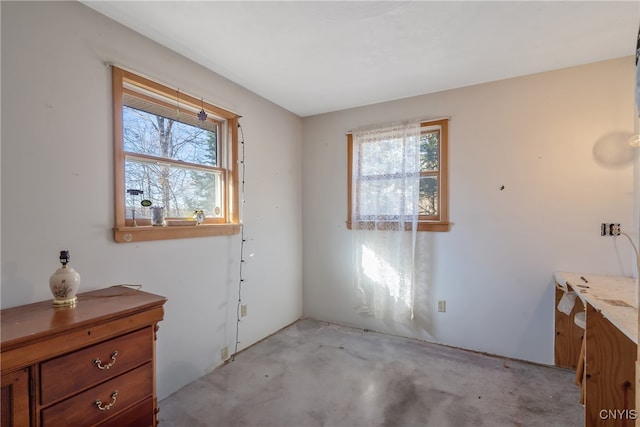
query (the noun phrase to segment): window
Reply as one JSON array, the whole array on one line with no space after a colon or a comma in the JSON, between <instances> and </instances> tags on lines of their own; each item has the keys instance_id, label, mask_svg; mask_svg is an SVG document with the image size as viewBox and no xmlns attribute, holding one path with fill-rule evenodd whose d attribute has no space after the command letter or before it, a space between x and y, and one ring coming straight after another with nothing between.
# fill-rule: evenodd
<instances>
[{"instance_id":1,"label":"window","mask_svg":"<svg viewBox=\"0 0 640 427\"><path fill-rule=\"evenodd\" d=\"M115 219L114 236L116 241L123 242L234 234L239 232L238 204L238 116L204 101L113 66L114 128L115 177ZM195 216L201 210L205 215Z\"/></svg>"},{"instance_id":2,"label":"window","mask_svg":"<svg viewBox=\"0 0 640 427\"><path fill-rule=\"evenodd\" d=\"M406 210L399 206L410 198L397 189L402 187L399 182L407 177L407 173L399 170L394 159L398 159L392 153L400 142L394 138L365 142L355 146L352 134L348 134L348 212L347 225L348 229L379 228L381 223L393 226L393 218L397 218L397 212ZM450 224L448 218L448 184L447 180L448 162L448 119L420 122L419 161L419 171L413 171L419 175L417 231L450 231ZM380 200L381 196L388 199L383 203L369 203L370 200ZM358 165L359 173L354 177L354 161Z\"/></svg>"}]
</instances>

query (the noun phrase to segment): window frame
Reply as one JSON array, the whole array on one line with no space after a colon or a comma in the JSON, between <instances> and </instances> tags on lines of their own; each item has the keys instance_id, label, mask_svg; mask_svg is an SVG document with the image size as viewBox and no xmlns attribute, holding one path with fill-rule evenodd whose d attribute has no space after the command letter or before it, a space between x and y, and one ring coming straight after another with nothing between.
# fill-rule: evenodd
<instances>
[{"instance_id":1,"label":"window frame","mask_svg":"<svg viewBox=\"0 0 640 427\"><path fill-rule=\"evenodd\" d=\"M427 133L435 127L439 127L440 132L439 149L439 166L437 171L420 171L420 176L436 176L438 183L438 215L419 215L417 222L417 231L428 231L445 232L450 231L449 212L449 193L448 172L449 168L448 153L448 125L449 119L443 119L424 121L420 123L422 133ZM347 133L347 156L348 168L347 175L348 182L347 191L347 229L351 230L356 229L393 228L394 221L385 221L383 216L379 216L376 221L361 219L353 223L352 218L354 204L352 198L352 181L354 153L353 137L352 133ZM411 223L404 226L411 226Z\"/></svg>"},{"instance_id":2,"label":"window frame","mask_svg":"<svg viewBox=\"0 0 640 427\"><path fill-rule=\"evenodd\" d=\"M119 243L226 235L231 235L240 233L239 206L238 126L238 115L182 92L118 67L112 66L114 165L114 209L115 213L114 240ZM126 219L125 186L125 162L128 154L124 149L124 129L123 120L124 94L133 92L124 85L132 85L142 91L134 96L165 106L161 101L149 96L145 96L144 92L154 94L175 103L185 109L179 113L197 116L197 111L203 108L218 125L218 142L219 164L214 168L221 171L224 181L222 187L223 213L222 218L211 218L201 225L173 225L161 226L143 225L133 226L130 219ZM154 156L136 153L135 158L155 160Z\"/></svg>"}]
</instances>

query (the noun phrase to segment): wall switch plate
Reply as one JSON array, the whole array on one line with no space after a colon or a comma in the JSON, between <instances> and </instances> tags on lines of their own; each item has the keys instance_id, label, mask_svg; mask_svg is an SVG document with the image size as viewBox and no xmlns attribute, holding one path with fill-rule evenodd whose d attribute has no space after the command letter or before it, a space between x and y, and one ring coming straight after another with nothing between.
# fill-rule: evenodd
<instances>
[{"instance_id":1,"label":"wall switch plate","mask_svg":"<svg viewBox=\"0 0 640 427\"><path fill-rule=\"evenodd\" d=\"M438 303L438 312L446 312L446 300L439 300Z\"/></svg>"},{"instance_id":2,"label":"wall switch plate","mask_svg":"<svg viewBox=\"0 0 640 427\"><path fill-rule=\"evenodd\" d=\"M247 305L245 304L243 305L241 305L241 317L243 317L247 316Z\"/></svg>"}]
</instances>

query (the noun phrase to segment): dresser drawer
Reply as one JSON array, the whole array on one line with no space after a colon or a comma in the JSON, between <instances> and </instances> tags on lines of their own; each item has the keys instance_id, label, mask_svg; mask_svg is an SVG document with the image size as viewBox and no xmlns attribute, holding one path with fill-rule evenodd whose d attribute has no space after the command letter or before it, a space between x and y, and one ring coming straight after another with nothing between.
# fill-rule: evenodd
<instances>
[{"instance_id":1,"label":"dresser drawer","mask_svg":"<svg viewBox=\"0 0 640 427\"><path fill-rule=\"evenodd\" d=\"M151 362L90 389L41 411L42 427L83 426L89 426L101 423L106 423L113 417L119 417L126 411L144 400L153 396L153 367ZM97 400L102 401L99 406Z\"/></svg>"},{"instance_id":2,"label":"dresser drawer","mask_svg":"<svg viewBox=\"0 0 640 427\"><path fill-rule=\"evenodd\" d=\"M154 420L155 416L153 402L153 398L149 398L144 401L130 408L119 413L105 422L98 425L98 427L149 427L154 425Z\"/></svg>"},{"instance_id":3,"label":"dresser drawer","mask_svg":"<svg viewBox=\"0 0 640 427\"><path fill-rule=\"evenodd\" d=\"M151 326L137 331L48 361L40 364L40 393L41 405L44 406L71 395L79 390L88 388L117 376L152 359L153 354L153 331Z\"/></svg>"}]
</instances>

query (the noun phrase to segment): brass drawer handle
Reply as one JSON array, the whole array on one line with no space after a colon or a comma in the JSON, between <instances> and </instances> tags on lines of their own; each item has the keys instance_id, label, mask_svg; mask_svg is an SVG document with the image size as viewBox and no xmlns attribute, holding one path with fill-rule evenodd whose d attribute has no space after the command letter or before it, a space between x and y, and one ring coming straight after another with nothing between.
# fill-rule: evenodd
<instances>
[{"instance_id":1,"label":"brass drawer handle","mask_svg":"<svg viewBox=\"0 0 640 427\"><path fill-rule=\"evenodd\" d=\"M97 407L100 411L106 411L110 409L115 405L118 394L117 390L111 394L111 401L108 405L103 405L103 402L99 399L94 402Z\"/></svg>"},{"instance_id":2,"label":"brass drawer handle","mask_svg":"<svg viewBox=\"0 0 640 427\"><path fill-rule=\"evenodd\" d=\"M105 365L102 365L102 363L101 359L97 358L93 359L93 364L101 370L107 370L109 369L115 364L117 355L118 355L118 351L114 351L111 355L111 362Z\"/></svg>"}]
</instances>

